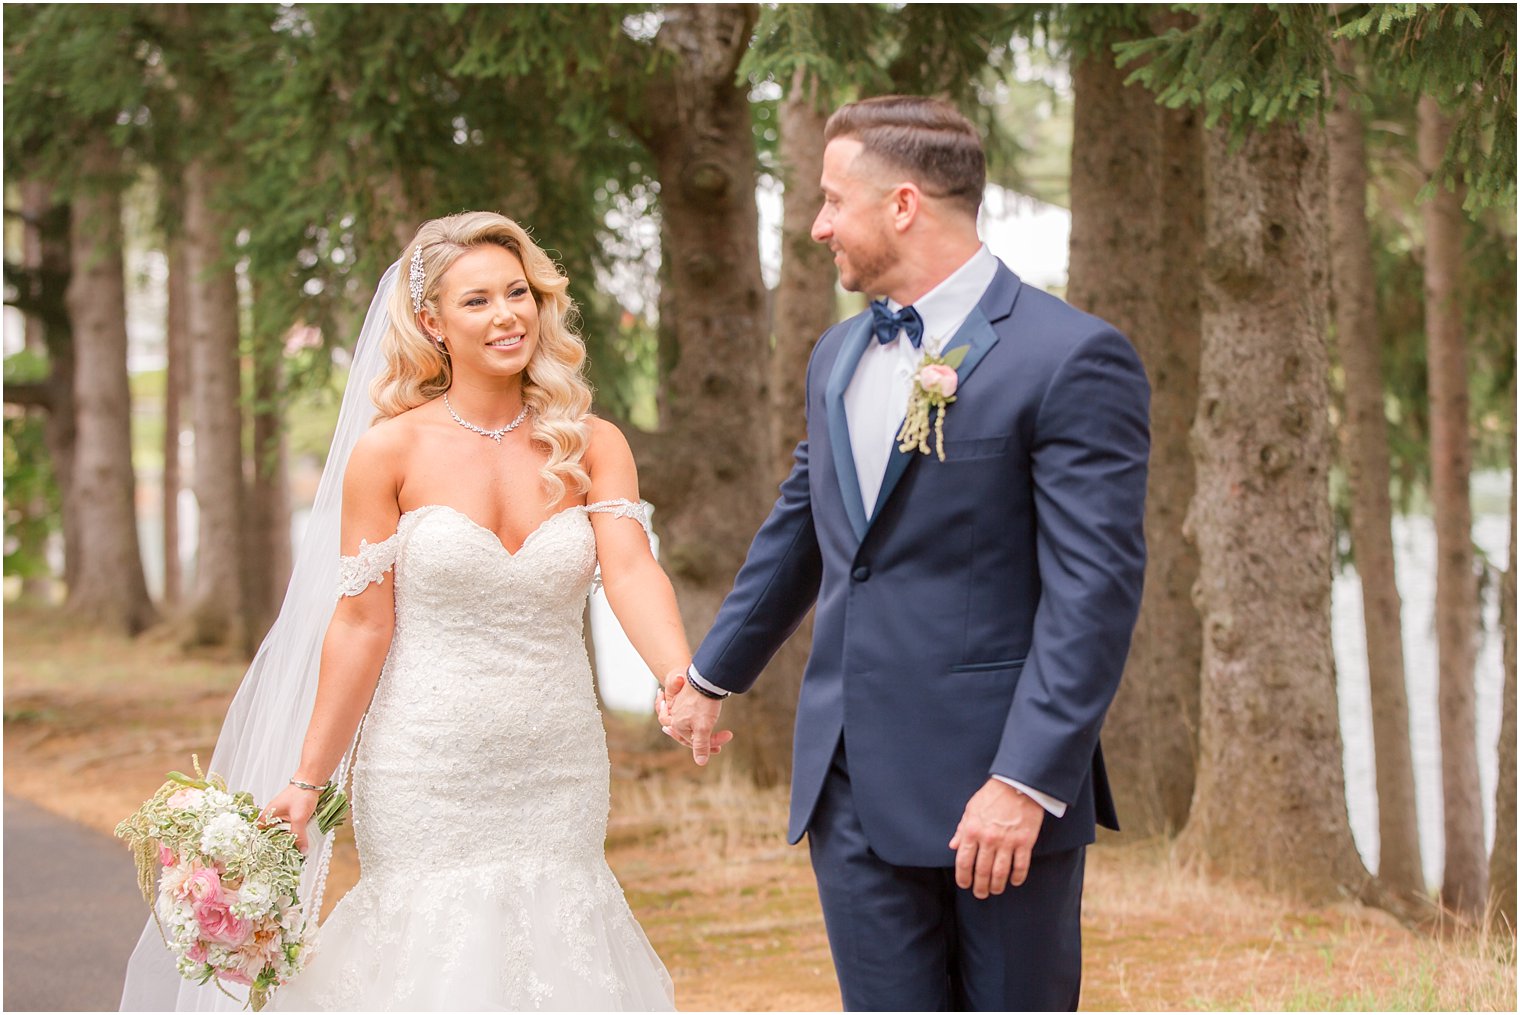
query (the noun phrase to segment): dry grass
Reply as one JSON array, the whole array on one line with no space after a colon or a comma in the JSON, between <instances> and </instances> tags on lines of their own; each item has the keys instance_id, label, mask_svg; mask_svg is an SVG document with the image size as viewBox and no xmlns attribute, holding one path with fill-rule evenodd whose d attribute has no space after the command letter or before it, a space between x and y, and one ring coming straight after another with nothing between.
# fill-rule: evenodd
<instances>
[{"instance_id":1,"label":"dry grass","mask_svg":"<svg viewBox=\"0 0 1520 1015\"><path fill-rule=\"evenodd\" d=\"M1090 852L1084 913L1086 964L1084 1008L1104 1010L1516 1010L1514 941L1457 932L1441 935L1411 932L1386 915L1352 903L1311 908L1240 881L1210 877L1177 864L1166 842L1098 846ZM680 1006L690 1010L837 1010L839 1000L806 850L784 844L786 794L756 790L718 765L699 773L642 719L608 715L614 781L608 855L644 928L676 981ZM170 638L150 635L135 642L76 628L55 612L7 607L5 630L5 790L105 832L195 750L207 757L243 664L227 656L185 657ZM329 907L358 876L351 839L342 837L327 898Z\"/></svg>"},{"instance_id":2,"label":"dry grass","mask_svg":"<svg viewBox=\"0 0 1520 1015\"><path fill-rule=\"evenodd\" d=\"M1514 1010L1516 1000L1514 943L1468 932L1434 935L1411 931L1387 914L1350 901L1313 908L1241 880L1212 877L1179 864L1168 842L1149 842L1120 847L1102 846L1091 852L1084 904L1086 963L1085 1007L1112 1010Z\"/></svg>"}]
</instances>

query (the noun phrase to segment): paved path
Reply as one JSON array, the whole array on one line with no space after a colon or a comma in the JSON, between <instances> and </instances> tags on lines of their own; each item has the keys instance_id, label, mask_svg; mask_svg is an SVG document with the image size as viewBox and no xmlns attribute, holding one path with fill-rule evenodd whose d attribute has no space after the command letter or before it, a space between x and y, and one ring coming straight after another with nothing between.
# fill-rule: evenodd
<instances>
[{"instance_id":1,"label":"paved path","mask_svg":"<svg viewBox=\"0 0 1520 1015\"><path fill-rule=\"evenodd\" d=\"M124 967L143 927L148 911L136 888L131 856L121 841L49 814L20 799L4 796L4 1011L110 1011L118 1008Z\"/></svg>"}]
</instances>

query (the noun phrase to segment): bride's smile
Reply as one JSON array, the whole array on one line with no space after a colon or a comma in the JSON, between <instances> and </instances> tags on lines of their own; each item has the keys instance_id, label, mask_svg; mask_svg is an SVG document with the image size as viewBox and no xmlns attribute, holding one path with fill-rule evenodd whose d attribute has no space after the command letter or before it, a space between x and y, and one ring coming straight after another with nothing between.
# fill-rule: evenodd
<instances>
[{"instance_id":1,"label":"bride's smile","mask_svg":"<svg viewBox=\"0 0 1520 1015\"><path fill-rule=\"evenodd\" d=\"M454 379L472 386L519 375L532 359L539 337L539 308L522 263L515 253L495 244L483 244L460 256L439 279L438 314L423 310L423 322L429 334L440 337L451 358Z\"/></svg>"}]
</instances>

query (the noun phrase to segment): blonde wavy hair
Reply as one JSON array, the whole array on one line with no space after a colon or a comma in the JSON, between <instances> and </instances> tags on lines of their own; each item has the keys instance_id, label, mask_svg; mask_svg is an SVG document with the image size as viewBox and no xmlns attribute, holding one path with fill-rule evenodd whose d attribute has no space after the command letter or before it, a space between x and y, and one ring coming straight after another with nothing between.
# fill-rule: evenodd
<instances>
[{"instance_id":1,"label":"blonde wavy hair","mask_svg":"<svg viewBox=\"0 0 1520 1015\"><path fill-rule=\"evenodd\" d=\"M390 326L383 339L386 363L370 391L380 419L389 418L437 398L451 386L451 357L426 337L413 306L406 273L419 246L424 270L423 302L436 316L439 280L461 255L480 245L497 244L520 258L540 313L537 347L523 374L522 397L532 414L531 439L549 451L548 461L540 471L551 507L571 491L579 495L589 491L590 479L582 463L591 435L587 417L593 394L584 373L585 345L575 330L578 315L567 292L569 280L520 225L498 213L467 212L424 222L405 248L389 308Z\"/></svg>"}]
</instances>

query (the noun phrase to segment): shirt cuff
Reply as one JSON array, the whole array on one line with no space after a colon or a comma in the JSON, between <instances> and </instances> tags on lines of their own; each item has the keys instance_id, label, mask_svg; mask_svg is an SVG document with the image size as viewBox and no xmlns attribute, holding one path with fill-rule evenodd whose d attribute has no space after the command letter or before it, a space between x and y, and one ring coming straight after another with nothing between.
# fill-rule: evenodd
<instances>
[{"instance_id":1,"label":"shirt cuff","mask_svg":"<svg viewBox=\"0 0 1520 1015\"><path fill-rule=\"evenodd\" d=\"M1067 808L1067 804L1015 780L993 773L993 778L1010 786L1030 797L1055 818L1062 818Z\"/></svg>"},{"instance_id":2,"label":"shirt cuff","mask_svg":"<svg viewBox=\"0 0 1520 1015\"><path fill-rule=\"evenodd\" d=\"M693 664L688 667L688 679L693 683L719 697L726 697L733 693L713 684L701 676Z\"/></svg>"}]
</instances>

